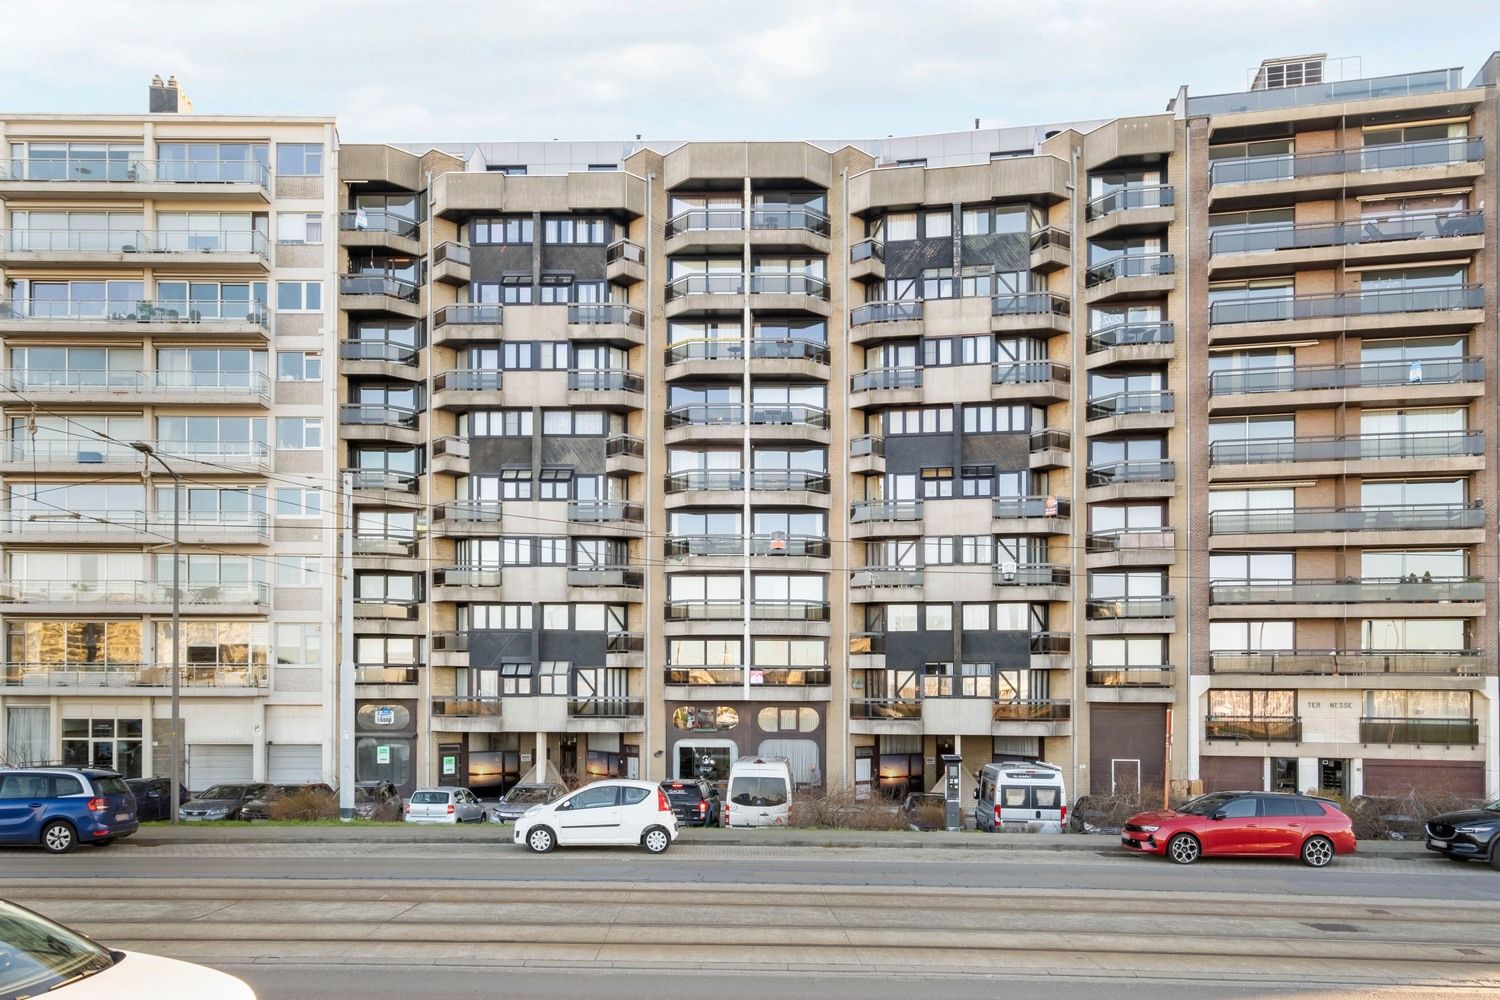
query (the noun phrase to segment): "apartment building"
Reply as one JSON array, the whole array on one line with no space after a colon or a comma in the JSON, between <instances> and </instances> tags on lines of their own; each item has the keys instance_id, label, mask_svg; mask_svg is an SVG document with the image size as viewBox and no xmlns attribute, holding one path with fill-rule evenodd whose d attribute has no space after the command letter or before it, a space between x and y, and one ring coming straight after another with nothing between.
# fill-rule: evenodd
<instances>
[{"instance_id":1,"label":"apartment building","mask_svg":"<svg viewBox=\"0 0 1500 1000\"><path fill-rule=\"evenodd\" d=\"M170 773L172 654L179 658L186 783L196 789L225 779L318 780L334 769L333 675L323 668L335 627L334 508L323 500L335 472L322 434L331 421L333 303L322 298L333 272L334 242L322 235L337 180L333 119L266 119L195 114L176 81L155 79L147 115L0 115L0 327L5 443L0 455L0 618L6 639L0 734L7 759L112 767L129 776ZM174 596L174 520L182 545ZM181 614L181 635L172 639L173 596Z\"/></svg>"}]
</instances>

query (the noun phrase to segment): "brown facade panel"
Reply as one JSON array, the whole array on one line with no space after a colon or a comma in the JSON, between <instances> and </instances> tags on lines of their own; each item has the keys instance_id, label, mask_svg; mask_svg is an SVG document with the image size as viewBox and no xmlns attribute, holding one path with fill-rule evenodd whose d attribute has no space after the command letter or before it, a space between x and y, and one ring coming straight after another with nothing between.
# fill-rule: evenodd
<instances>
[{"instance_id":1,"label":"brown facade panel","mask_svg":"<svg viewBox=\"0 0 1500 1000\"><path fill-rule=\"evenodd\" d=\"M1204 756L1199 760L1203 792L1238 790L1259 790L1263 788L1265 761L1260 757L1218 756Z\"/></svg>"},{"instance_id":2,"label":"brown facade panel","mask_svg":"<svg viewBox=\"0 0 1500 1000\"><path fill-rule=\"evenodd\" d=\"M1483 763L1478 761L1380 760L1366 759L1363 763L1363 789L1365 794L1399 796L1417 791L1436 792L1481 797L1485 794Z\"/></svg>"},{"instance_id":3,"label":"brown facade panel","mask_svg":"<svg viewBox=\"0 0 1500 1000\"><path fill-rule=\"evenodd\" d=\"M1142 794L1149 797L1159 795L1163 786L1165 770L1166 706L1152 704L1132 705L1113 705L1095 704L1090 706L1089 728L1090 738L1090 766L1089 791L1095 794Z\"/></svg>"}]
</instances>

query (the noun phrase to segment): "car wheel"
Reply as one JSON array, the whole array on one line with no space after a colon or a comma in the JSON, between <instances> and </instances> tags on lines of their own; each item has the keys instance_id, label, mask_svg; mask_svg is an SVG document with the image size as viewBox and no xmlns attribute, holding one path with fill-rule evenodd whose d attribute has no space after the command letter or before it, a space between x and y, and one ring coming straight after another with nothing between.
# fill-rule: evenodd
<instances>
[{"instance_id":1,"label":"car wheel","mask_svg":"<svg viewBox=\"0 0 1500 1000\"><path fill-rule=\"evenodd\" d=\"M41 835L41 845L48 853L57 854L64 854L73 850L77 843L77 835L71 824L63 821L52 821L45 826Z\"/></svg>"},{"instance_id":2,"label":"car wheel","mask_svg":"<svg viewBox=\"0 0 1500 1000\"><path fill-rule=\"evenodd\" d=\"M529 831L527 837L527 845L533 853L544 854L550 852L555 846L555 836L549 827L539 826Z\"/></svg>"},{"instance_id":3,"label":"car wheel","mask_svg":"<svg viewBox=\"0 0 1500 1000\"><path fill-rule=\"evenodd\" d=\"M642 845L647 852L653 854L660 854L665 852L671 844L670 836L665 828L659 826L655 826L646 830L642 838Z\"/></svg>"},{"instance_id":4,"label":"car wheel","mask_svg":"<svg viewBox=\"0 0 1500 1000\"><path fill-rule=\"evenodd\" d=\"M1171 838L1167 845L1167 855L1175 864L1187 865L1196 862L1202 855L1202 848L1200 842L1192 834L1182 833Z\"/></svg>"},{"instance_id":5,"label":"car wheel","mask_svg":"<svg viewBox=\"0 0 1500 1000\"><path fill-rule=\"evenodd\" d=\"M482 811L478 819L478 822L483 823L487 823L489 820L489 813L486 811Z\"/></svg>"},{"instance_id":6,"label":"car wheel","mask_svg":"<svg viewBox=\"0 0 1500 1000\"><path fill-rule=\"evenodd\" d=\"M1335 853L1334 845L1328 838L1320 836L1314 836L1305 841L1301 849L1300 856L1303 863L1311 867L1318 868L1325 867L1333 860Z\"/></svg>"},{"instance_id":7,"label":"car wheel","mask_svg":"<svg viewBox=\"0 0 1500 1000\"><path fill-rule=\"evenodd\" d=\"M1500 871L1500 838L1492 846L1490 854L1490 865L1495 871Z\"/></svg>"}]
</instances>

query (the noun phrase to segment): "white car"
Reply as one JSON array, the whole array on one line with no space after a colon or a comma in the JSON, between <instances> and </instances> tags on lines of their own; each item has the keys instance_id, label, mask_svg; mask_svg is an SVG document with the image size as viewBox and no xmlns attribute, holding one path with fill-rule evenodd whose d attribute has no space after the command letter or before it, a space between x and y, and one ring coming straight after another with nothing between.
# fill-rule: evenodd
<instances>
[{"instance_id":1,"label":"white car","mask_svg":"<svg viewBox=\"0 0 1500 1000\"><path fill-rule=\"evenodd\" d=\"M404 821L410 823L454 824L485 821L487 817L483 804L472 792L465 788L446 787L442 788L420 789L413 792L406 804Z\"/></svg>"},{"instance_id":2,"label":"white car","mask_svg":"<svg viewBox=\"0 0 1500 1000\"><path fill-rule=\"evenodd\" d=\"M80 934L24 908L0 900L0 997L44 996L61 1000L158 1000L163 997L210 998L217 1000L255 1000L255 993L239 979L202 966L146 954L111 951Z\"/></svg>"},{"instance_id":3,"label":"white car","mask_svg":"<svg viewBox=\"0 0 1500 1000\"><path fill-rule=\"evenodd\" d=\"M639 845L652 854L662 854L678 836L676 818L668 798L656 783L636 780L606 780L593 783L554 802L532 807L515 822L514 841L537 853L546 853L556 846Z\"/></svg>"}]
</instances>

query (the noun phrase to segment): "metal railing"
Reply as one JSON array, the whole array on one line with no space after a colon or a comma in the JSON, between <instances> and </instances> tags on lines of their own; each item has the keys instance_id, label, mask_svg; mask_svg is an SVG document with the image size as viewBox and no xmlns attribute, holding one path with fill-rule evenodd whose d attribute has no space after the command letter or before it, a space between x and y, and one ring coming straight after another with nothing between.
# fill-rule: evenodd
<instances>
[{"instance_id":1,"label":"metal railing","mask_svg":"<svg viewBox=\"0 0 1500 1000\"><path fill-rule=\"evenodd\" d=\"M434 318L434 325L439 327L447 325L503 325L503 306L497 303L455 303L438 308Z\"/></svg>"},{"instance_id":2,"label":"metal railing","mask_svg":"<svg viewBox=\"0 0 1500 1000\"><path fill-rule=\"evenodd\" d=\"M1302 738L1301 719L1296 717L1278 717L1274 718L1252 717L1211 716L1205 720L1205 739L1210 740L1272 742L1278 741L1291 742L1300 742Z\"/></svg>"},{"instance_id":3,"label":"metal railing","mask_svg":"<svg viewBox=\"0 0 1500 1000\"><path fill-rule=\"evenodd\" d=\"M249 299L123 299L18 300L12 299L0 300L0 320L70 321L83 322L177 324L252 323L266 328L268 319L264 303Z\"/></svg>"},{"instance_id":4,"label":"metal railing","mask_svg":"<svg viewBox=\"0 0 1500 1000\"><path fill-rule=\"evenodd\" d=\"M644 315L640 309L621 303L570 303L568 307L567 323L571 325L612 325L644 328Z\"/></svg>"},{"instance_id":5,"label":"metal railing","mask_svg":"<svg viewBox=\"0 0 1500 1000\"><path fill-rule=\"evenodd\" d=\"M1175 546L1175 531L1171 528L1141 528L1088 533L1086 537L1086 550L1091 553L1107 553L1125 551L1158 550L1172 550Z\"/></svg>"},{"instance_id":6,"label":"metal railing","mask_svg":"<svg viewBox=\"0 0 1500 1000\"><path fill-rule=\"evenodd\" d=\"M994 499L992 514L993 518L1014 519L1061 518L1071 517L1071 501L1065 498L1038 495L1021 497L998 497Z\"/></svg>"},{"instance_id":7,"label":"metal railing","mask_svg":"<svg viewBox=\"0 0 1500 1000\"><path fill-rule=\"evenodd\" d=\"M1418 579L1414 575L1404 578L1366 578L1341 580L1251 581L1213 581L1210 585L1210 603L1216 605L1273 604L1315 604L1401 601L1419 603L1477 602L1484 600L1484 580L1479 577L1425 577Z\"/></svg>"},{"instance_id":8,"label":"metal railing","mask_svg":"<svg viewBox=\"0 0 1500 1000\"><path fill-rule=\"evenodd\" d=\"M697 535L693 536L679 536L665 539L664 554L670 558L689 556L736 556L744 554L745 544L743 537L739 535Z\"/></svg>"},{"instance_id":9,"label":"metal railing","mask_svg":"<svg viewBox=\"0 0 1500 1000\"><path fill-rule=\"evenodd\" d=\"M355 555L366 555L400 557L410 557L416 555L417 539L414 535L389 532L377 533L356 533L351 541Z\"/></svg>"},{"instance_id":10,"label":"metal railing","mask_svg":"<svg viewBox=\"0 0 1500 1000\"><path fill-rule=\"evenodd\" d=\"M1209 514L1211 534L1368 531L1373 530L1445 530L1483 528L1485 518L1482 503L1478 501L1466 504L1426 504L1236 510L1216 511Z\"/></svg>"},{"instance_id":11,"label":"metal railing","mask_svg":"<svg viewBox=\"0 0 1500 1000\"><path fill-rule=\"evenodd\" d=\"M1483 286L1478 284L1454 284L1420 287L1333 293L1267 296L1234 301L1219 301L1210 303L1210 324L1231 324L1353 317L1362 316L1480 309L1483 305Z\"/></svg>"},{"instance_id":12,"label":"metal railing","mask_svg":"<svg viewBox=\"0 0 1500 1000\"><path fill-rule=\"evenodd\" d=\"M345 274L339 276L339 294L349 296L387 296L410 302L416 302L419 295L419 285L414 282L392 276L367 274Z\"/></svg>"},{"instance_id":13,"label":"metal railing","mask_svg":"<svg viewBox=\"0 0 1500 1000\"><path fill-rule=\"evenodd\" d=\"M603 697L594 697L578 698L574 697L568 700L568 715L573 718L605 718L620 719L640 717L644 715L644 702L638 699Z\"/></svg>"},{"instance_id":14,"label":"metal railing","mask_svg":"<svg viewBox=\"0 0 1500 1000\"><path fill-rule=\"evenodd\" d=\"M1070 314L1070 300L1065 296L1051 292L1034 291L1026 292L997 294L991 298L991 316L1037 315L1042 316L1066 316Z\"/></svg>"},{"instance_id":15,"label":"metal railing","mask_svg":"<svg viewBox=\"0 0 1500 1000\"><path fill-rule=\"evenodd\" d=\"M628 435L613 435L606 440L605 448L606 458L627 457L643 457L645 450L644 439Z\"/></svg>"},{"instance_id":16,"label":"metal railing","mask_svg":"<svg viewBox=\"0 0 1500 1000\"><path fill-rule=\"evenodd\" d=\"M1095 666L1091 664L1087 667L1086 682L1090 687L1171 687L1173 683L1173 668L1167 665L1147 666Z\"/></svg>"},{"instance_id":17,"label":"metal railing","mask_svg":"<svg viewBox=\"0 0 1500 1000\"><path fill-rule=\"evenodd\" d=\"M213 464L233 465L238 468L264 468L269 465L270 451L267 445L254 441L196 441L160 440L154 443L154 449L164 457Z\"/></svg>"},{"instance_id":18,"label":"metal railing","mask_svg":"<svg viewBox=\"0 0 1500 1000\"><path fill-rule=\"evenodd\" d=\"M606 636L606 654L622 654L640 652L645 651L645 633L633 632L612 632Z\"/></svg>"},{"instance_id":19,"label":"metal railing","mask_svg":"<svg viewBox=\"0 0 1500 1000\"><path fill-rule=\"evenodd\" d=\"M340 359L346 361L371 361L413 366L417 363L420 351L415 345L382 340L351 339L340 343Z\"/></svg>"},{"instance_id":20,"label":"metal railing","mask_svg":"<svg viewBox=\"0 0 1500 1000\"><path fill-rule=\"evenodd\" d=\"M467 652L470 647L470 631L438 631L431 634L430 648L434 652Z\"/></svg>"},{"instance_id":21,"label":"metal railing","mask_svg":"<svg viewBox=\"0 0 1500 1000\"><path fill-rule=\"evenodd\" d=\"M884 260L884 245L882 241L872 238L868 238L852 244L850 248L850 263L857 263L867 260Z\"/></svg>"},{"instance_id":22,"label":"metal railing","mask_svg":"<svg viewBox=\"0 0 1500 1000\"><path fill-rule=\"evenodd\" d=\"M378 209L341 211L337 220L341 232L360 232L383 233L405 238L415 238L420 231L420 223L416 220Z\"/></svg>"},{"instance_id":23,"label":"metal railing","mask_svg":"<svg viewBox=\"0 0 1500 1000\"><path fill-rule=\"evenodd\" d=\"M1093 288L1105 283L1120 279L1169 276L1175 273L1175 256L1167 253L1148 254L1126 254L1088 268L1085 275L1086 287Z\"/></svg>"},{"instance_id":24,"label":"metal railing","mask_svg":"<svg viewBox=\"0 0 1500 1000\"><path fill-rule=\"evenodd\" d=\"M1329 103L1369 100L1436 93L1459 89L1462 85L1460 68L1446 69L1339 81L1312 83L1296 86L1187 98L1186 113L1191 116L1214 115L1277 109Z\"/></svg>"},{"instance_id":25,"label":"metal railing","mask_svg":"<svg viewBox=\"0 0 1500 1000\"><path fill-rule=\"evenodd\" d=\"M830 480L827 472L796 469L755 469L751 471L750 489L760 491L806 491L825 494L829 492Z\"/></svg>"},{"instance_id":26,"label":"metal railing","mask_svg":"<svg viewBox=\"0 0 1500 1000\"><path fill-rule=\"evenodd\" d=\"M871 699L851 699L849 703L849 718L856 720L866 720L871 721L887 719L895 720L920 719L922 712L922 701L918 698L901 698Z\"/></svg>"},{"instance_id":27,"label":"metal railing","mask_svg":"<svg viewBox=\"0 0 1500 1000\"><path fill-rule=\"evenodd\" d=\"M1361 743L1405 744L1410 745L1432 744L1474 746L1479 743L1479 724L1477 720L1410 717L1363 717L1359 724L1359 738Z\"/></svg>"},{"instance_id":28,"label":"metal railing","mask_svg":"<svg viewBox=\"0 0 1500 1000\"><path fill-rule=\"evenodd\" d=\"M665 227L665 236L669 238L687 232L718 230L740 230L745 228L744 208L737 206L732 208L712 209L689 209L669 218Z\"/></svg>"},{"instance_id":29,"label":"metal railing","mask_svg":"<svg viewBox=\"0 0 1500 1000\"><path fill-rule=\"evenodd\" d=\"M267 166L255 160L232 160L224 159L198 160L124 158L103 154L74 154L62 156L0 159L0 181L227 184L234 183L254 184L264 189L269 187L270 172Z\"/></svg>"},{"instance_id":30,"label":"metal railing","mask_svg":"<svg viewBox=\"0 0 1500 1000\"><path fill-rule=\"evenodd\" d=\"M1142 597L1088 598L1086 604L1087 617L1092 620L1127 619L1146 619L1169 618L1175 614L1175 600L1173 596L1144 596Z\"/></svg>"},{"instance_id":31,"label":"metal railing","mask_svg":"<svg viewBox=\"0 0 1500 1000\"><path fill-rule=\"evenodd\" d=\"M851 522L856 524L863 523L920 521L923 516L923 500L874 500L854 502L851 506Z\"/></svg>"},{"instance_id":32,"label":"metal railing","mask_svg":"<svg viewBox=\"0 0 1500 1000\"><path fill-rule=\"evenodd\" d=\"M606 264L618 262L645 264L645 249L640 245L628 240L620 240L609 245L606 249L605 256Z\"/></svg>"},{"instance_id":33,"label":"metal railing","mask_svg":"<svg viewBox=\"0 0 1500 1000\"><path fill-rule=\"evenodd\" d=\"M683 275L669 282L664 293L667 301L690 295L736 295L743 294L745 287L745 275L738 272L698 272Z\"/></svg>"},{"instance_id":34,"label":"metal railing","mask_svg":"<svg viewBox=\"0 0 1500 1000\"><path fill-rule=\"evenodd\" d=\"M768 272L753 272L750 276L750 293L761 295L787 295L806 296L826 301L829 296L829 285L825 279L813 275L789 273Z\"/></svg>"},{"instance_id":35,"label":"metal railing","mask_svg":"<svg viewBox=\"0 0 1500 1000\"><path fill-rule=\"evenodd\" d=\"M446 263L467 267L471 265L472 255L471 247L467 244L451 241L444 241L433 248L431 260L433 267Z\"/></svg>"},{"instance_id":36,"label":"metal railing","mask_svg":"<svg viewBox=\"0 0 1500 1000\"><path fill-rule=\"evenodd\" d=\"M1086 474L1086 486L1104 486L1130 482L1172 482L1175 478L1175 464L1170 461L1128 461L1088 466Z\"/></svg>"},{"instance_id":37,"label":"metal railing","mask_svg":"<svg viewBox=\"0 0 1500 1000\"><path fill-rule=\"evenodd\" d=\"M1483 431L1448 430L1339 436L1317 436L1217 441L1210 444L1210 464L1235 465L1281 462L1333 461L1475 455L1483 454L1484 436Z\"/></svg>"},{"instance_id":38,"label":"metal railing","mask_svg":"<svg viewBox=\"0 0 1500 1000\"><path fill-rule=\"evenodd\" d=\"M432 716L444 718L499 718L502 714L503 699L499 696L432 696L430 703Z\"/></svg>"},{"instance_id":39,"label":"metal railing","mask_svg":"<svg viewBox=\"0 0 1500 1000\"><path fill-rule=\"evenodd\" d=\"M1086 348L1089 354L1123 346L1171 344L1174 340L1174 325L1170 322L1124 322L1090 332L1087 337Z\"/></svg>"},{"instance_id":40,"label":"metal railing","mask_svg":"<svg viewBox=\"0 0 1500 1000\"><path fill-rule=\"evenodd\" d=\"M415 492L419 474L377 469L345 469L351 477L353 488L363 490L386 490L400 492Z\"/></svg>"},{"instance_id":41,"label":"metal railing","mask_svg":"<svg viewBox=\"0 0 1500 1000\"><path fill-rule=\"evenodd\" d=\"M251 254L267 260L270 246L265 235L255 230L226 230L220 231L174 230L12 229L7 231L0 230L0 252L49 254L64 253L142 253L221 254Z\"/></svg>"},{"instance_id":42,"label":"metal railing","mask_svg":"<svg viewBox=\"0 0 1500 1000\"><path fill-rule=\"evenodd\" d=\"M1002 362L992 364L992 384L1034 384L1048 382L1070 382L1070 366L1056 362L1041 360L1043 361Z\"/></svg>"},{"instance_id":43,"label":"metal railing","mask_svg":"<svg viewBox=\"0 0 1500 1000\"><path fill-rule=\"evenodd\" d=\"M632 393L643 393L644 383L643 375L630 371L615 369L575 369L568 372L568 390L581 392L612 391Z\"/></svg>"},{"instance_id":44,"label":"metal railing","mask_svg":"<svg viewBox=\"0 0 1500 1000\"><path fill-rule=\"evenodd\" d=\"M79 510L9 511L0 513L0 533L18 535L67 535L97 533L146 533L171 535L172 519L170 510L149 513L137 510L83 509ZM227 532L247 532L263 536L269 532L269 518L265 512L183 511L179 524L182 531L209 530Z\"/></svg>"},{"instance_id":45,"label":"metal railing","mask_svg":"<svg viewBox=\"0 0 1500 1000\"><path fill-rule=\"evenodd\" d=\"M859 589L872 588L922 587L924 580L924 570L918 567L872 566L853 570L850 581L850 587Z\"/></svg>"},{"instance_id":46,"label":"metal railing","mask_svg":"<svg viewBox=\"0 0 1500 1000\"><path fill-rule=\"evenodd\" d=\"M88 369L53 370L35 369L0 370L0 383L17 390L32 392L87 392L131 390L138 391L156 390L185 395L203 394L218 397L228 394L247 393L269 399L272 384L267 374L256 371L178 371L158 370L124 371Z\"/></svg>"},{"instance_id":47,"label":"metal railing","mask_svg":"<svg viewBox=\"0 0 1500 1000\"><path fill-rule=\"evenodd\" d=\"M1455 211L1439 213L1415 213L1374 217L1342 222L1235 226L1212 229L1210 235L1210 254L1230 254L1347 246L1402 241L1483 235L1483 211Z\"/></svg>"},{"instance_id":48,"label":"metal railing","mask_svg":"<svg viewBox=\"0 0 1500 1000\"><path fill-rule=\"evenodd\" d=\"M663 679L665 684L682 685L713 686L741 685L743 681L742 668L737 666L681 665L670 665L664 668Z\"/></svg>"},{"instance_id":49,"label":"metal railing","mask_svg":"<svg viewBox=\"0 0 1500 1000\"><path fill-rule=\"evenodd\" d=\"M1211 183L1216 185L1264 182L1318 176L1452 165L1483 160L1483 140L1479 137L1462 136L1438 139L1311 152L1220 159L1211 162Z\"/></svg>"},{"instance_id":50,"label":"metal railing","mask_svg":"<svg viewBox=\"0 0 1500 1000\"><path fill-rule=\"evenodd\" d=\"M1476 649L1444 651L1412 650L1333 649L1329 650L1262 651L1212 651L1209 658L1210 672L1230 674L1337 675L1399 674L1451 676L1482 676L1486 668L1481 651Z\"/></svg>"},{"instance_id":51,"label":"metal railing","mask_svg":"<svg viewBox=\"0 0 1500 1000\"><path fill-rule=\"evenodd\" d=\"M172 684L171 664L11 662L4 665L4 685L11 687L67 687L71 688L168 687ZM265 688L268 682L268 673L265 662L233 664L184 663L178 672L178 682L182 687L203 688Z\"/></svg>"},{"instance_id":52,"label":"metal railing","mask_svg":"<svg viewBox=\"0 0 1500 1000\"><path fill-rule=\"evenodd\" d=\"M340 408L340 424L348 425L383 426L401 428L415 428L418 423L418 411L408 409L377 404L343 404Z\"/></svg>"},{"instance_id":53,"label":"metal railing","mask_svg":"<svg viewBox=\"0 0 1500 1000\"><path fill-rule=\"evenodd\" d=\"M100 441L48 440L22 440L5 441L0 447L0 460L10 463L66 464L87 466L108 463L122 463L139 464L141 455L129 446Z\"/></svg>"},{"instance_id":54,"label":"metal railing","mask_svg":"<svg viewBox=\"0 0 1500 1000\"><path fill-rule=\"evenodd\" d=\"M435 512L436 520L452 522L498 524L503 518L504 502L499 500L471 500L449 500L438 506Z\"/></svg>"},{"instance_id":55,"label":"metal railing","mask_svg":"<svg viewBox=\"0 0 1500 1000\"><path fill-rule=\"evenodd\" d=\"M1055 247L1065 251L1071 249L1071 236L1069 232L1059 228L1049 226L1039 229L1031 234L1029 246L1032 253L1051 247Z\"/></svg>"},{"instance_id":56,"label":"metal railing","mask_svg":"<svg viewBox=\"0 0 1500 1000\"><path fill-rule=\"evenodd\" d=\"M1071 579L1071 570L1067 565L1038 563L1025 563L1012 566L1006 565L998 565L993 568L993 584L1000 587L1068 586Z\"/></svg>"},{"instance_id":57,"label":"metal railing","mask_svg":"<svg viewBox=\"0 0 1500 1000\"><path fill-rule=\"evenodd\" d=\"M850 439L850 454L851 458L872 456L877 457L883 457L885 453L885 443L883 437L872 435L864 435Z\"/></svg>"},{"instance_id":58,"label":"metal railing","mask_svg":"<svg viewBox=\"0 0 1500 1000\"><path fill-rule=\"evenodd\" d=\"M826 344L800 338L763 338L757 337L750 342L751 357L757 359L806 360L821 364L827 364L829 356Z\"/></svg>"},{"instance_id":59,"label":"metal railing","mask_svg":"<svg viewBox=\"0 0 1500 1000\"><path fill-rule=\"evenodd\" d=\"M911 321L923 319L923 302L919 300L870 301L851 309L850 320L851 326L856 326L879 323Z\"/></svg>"},{"instance_id":60,"label":"metal railing","mask_svg":"<svg viewBox=\"0 0 1500 1000\"><path fill-rule=\"evenodd\" d=\"M69 603L74 604L171 603L173 589L170 585L156 584L139 580L120 581L72 580L12 581L0 582L0 600L10 603ZM246 604L264 606L269 602L269 590L264 582L190 582L179 588L181 604L195 606Z\"/></svg>"},{"instance_id":61,"label":"metal railing","mask_svg":"<svg viewBox=\"0 0 1500 1000\"><path fill-rule=\"evenodd\" d=\"M829 603L824 601L786 600L784 601L752 601L750 611L751 620L825 622L829 620Z\"/></svg>"},{"instance_id":62,"label":"metal railing","mask_svg":"<svg viewBox=\"0 0 1500 1000\"><path fill-rule=\"evenodd\" d=\"M433 392L487 392L500 391L503 387L504 372L500 370L488 369L456 369L437 373L433 380Z\"/></svg>"},{"instance_id":63,"label":"metal railing","mask_svg":"<svg viewBox=\"0 0 1500 1000\"><path fill-rule=\"evenodd\" d=\"M354 668L354 681L356 685L368 685L415 684L419 683L422 664L385 664L355 663Z\"/></svg>"},{"instance_id":64,"label":"metal railing","mask_svg":"<svg viewBox=\"0 0 1500 1000\"><path fill-rule=\"evenodd\" d=\"M574 500L568 502L567 519L571 522L604 523L615 522L639 522L643 520L643 507L638 503L616 500L590 501Z\"/></svg>"},{"instance_id":65,"label":"metal railing","mask_svg":"<svg viewBox=\"0 0 1500 1000\"><path fill-rule=\"evenodd\" d=\"M1093 420L1128 414L1159 414L1172 413L1174 406L1174 394L1169 391L1127 391L1091 398L1086 405L1087 419Z\"/></svg>"},{"instance_id":66,"label":"metal railing","mask_svg":"<svg viewBox=\"0 0 1500 1000\"><path fill-rule=\"evenodd\" d=\"M755 425L788 425L827 428L829 420L829 413L825 408L801 404L761 403L752 403L750 407L750 424Z\"/></svg>"},{"instance_id":67,"label":"metal railing","mask_svg":"<svg viewBox=\"0 0 1500 1000\"><path fill-rule=\"evenodd\" d=\"M738 403L722 403L718 404L690 404L669 408L666 412L663 425L668 429L684 426L727 425L742 424L744 420L744 406Z\"/></svg>"},{"instance_id":68,"label":"metal railing","mask_svg":"<svg viewBox=\"0 0 1500 1000\"><path fill-rule=\"evenodd\" d=\"M861 392L877 390L916 388L922 385L922 369L918 367L886 368L868 369L855 373L851 378L851 392Z\"/></svg>"},{"instance_id":69,"label":"metal railing","mask_svg":"<svg viewBox=\"0 0 1500 1000\"><path fill-rule=\"evenodd\" d=\"M1062 655L1071 653L1071 632L1049 632L1032 633L1029 642L1029 652L1033 655Z\"/></svg>"},{"instance_id":70,"label":"metal railing","mask_svg":"<svg viewBox=\"0 0 1500 1000\"><path fill-rule=\"evenodd\" d=\"M994 702L992 712L992 721L997 722L1024 722L1033 721L1056 722L1069 721L1071 717L1071 704L1068 700L1050 699L1031 699L1014 701Z\"/></svg>"},{"instance_id":71,"label":"metal railing","mask_svg":"<svg viewBox=\"0 0 1500 1000\"><path fill-rule=\"evenodd\" d=\"M1434 384L1477 383L1484 380L1484 359L1476 357L1455 357L1373 361L1341 364L1267 367L1214 372L1210 374L1209 386L1211 395L1232 395L1277 392Z\"/></svg>"},{"instance_id":72,"label":"metal railing","mask_svg":"<svg viewBox=\"0 0 1500 1000\"><path fill-rule=\"evenodd\" d=\"M602 587L635 588L642 587L644 576L640 568L627 565L576 565L568 567L566 579L568 586L581 587Z\"/></svg>"},{"instance_id":73,"label":"metal railing","mask_svg":"<svg viewBox=\"0 0 1500 1000\"><path fill-rule=\"evenodd\" d=\"M664 492L670 494L692 490L727 491L737 491L744 488L745 476L743 470L733 469L690 469L666 474Z\"/></svg>"},{"instance_id":74,"label":"metal railing","mask_svg":"<svg viewBox=\"0 0 1500 1000\"><path fill-rule=\"evenodd\" d=\"M502 586L502 568L497 566L480 566L458 565L432 569L432 582L434 587L461 587L498 588Z\"/></svg>"},{"instance_id":75,"label":"metal railing","mask_svg":"<svg viewBox=\"0 0 1500 1000\"><path fill-rule=\"evenodd\" d=\"M665 616L667 621L708 621L739 620L744 617L745 605L742 601L669 601L665 605Z\"/></svg>"},{"instance_id":76,"label":"metal railing","mask_svg":"<svg viewBox=\"0 0 1500 1000\"><path fill-rule=\"evenodd\" d=\"M849 634L849 655L884 655L886 646L886 632L854 632Z\"/></svg>"},{"instance_id":77,"label":"metal railing","mask_svg":"<svg viewBox=\"0 0 1500 1000\"><path fill-rule=\"evenodd\" d=\"M1174 189L1169 185L1129 185L1092 198L1087 202L1086 219L1092 221L1126 210L1171 207L1176 203Z\"/></svg>"},{"instance_id":78,"label":"metal railing","mask_svg":"<svg viewBox=\"0 0 1500 1000\"><path fill-rule=\"evenodd\" d=\"M786 535L778 533L752 535L750 539L750 551L752 555L827 558L830 553L830 541L824 536Z\"/></svg>"},{"instance_id":79,"label":"metal railing","mask_svg":"<svg viewBox=\"0 0 1500 1000\"><path fill-rule=\"evenodd\" d=\"M828 216L817 210L804 205L763 203L750 206L750 228L758 230L801 230L824 236L829 236L830 222Z\"/></svg>"}]
</instances>

